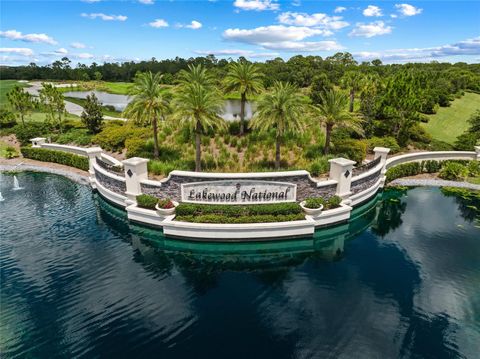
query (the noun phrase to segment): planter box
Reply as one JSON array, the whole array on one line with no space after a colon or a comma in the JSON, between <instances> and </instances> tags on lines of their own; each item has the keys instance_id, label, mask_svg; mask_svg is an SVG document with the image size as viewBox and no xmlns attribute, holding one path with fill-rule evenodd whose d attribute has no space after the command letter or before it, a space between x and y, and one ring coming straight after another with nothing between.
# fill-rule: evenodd
<instances>
[{"instance_id":1,"label":"planter box","mask_svg":"<svg viewBox=\"0 0 480 359\"><path fill-rule=\"evenodd\" d=\"M174 207L166 209L158 207L158 202L155 207L155 208L157 212L160 216L168 216L173 215L175 214L175 210L179 203L175 201L172 201Z\"/></svg>"},{"instance_id":2,"label":"planter box","mask_svg":"<svg viewBox=\"0 0 480 359\"><path fill-rule=\"evenodd\" d=\"M322 204L319 208L309 208L305 207L305 201L301 201L299 205L306 214L312 216L318 216L322 211L324 207Z\"/></svg>"}]
</instances>

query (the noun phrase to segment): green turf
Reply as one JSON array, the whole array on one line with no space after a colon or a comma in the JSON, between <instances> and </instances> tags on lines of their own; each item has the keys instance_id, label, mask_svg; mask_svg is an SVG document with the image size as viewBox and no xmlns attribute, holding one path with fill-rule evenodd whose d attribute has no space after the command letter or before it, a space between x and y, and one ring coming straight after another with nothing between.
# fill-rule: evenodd
<instances>
[{"instance_id":1,"label":"green turf","mask_svg":"<svg viewBox=\"0 0 480 359\"><path fill-rule=\"evenodd\" d=\"M480 94L466 92L465 95L460 98L453 101L450 107L439 108L437 113L434 115L429 115L429 122L424 125L426 130L436 139L450 143L454 143L457 137L465 131L468 127L467 121L475 111L480 110Z\"/></svg>"},{"instance_id":2,"label":"green turf","mask_svg":"<svg viewBox=\"0 0 480 359\"><path fill-rule=\"evenodd\" d=\"M27 87L28 85L24 83L20 83L16 80L0 80L0 106L3 106L8 104L8 100L7 99L6 94L11 90L17 85L21 87Z\"/></svg>"},{"instance_id":3,"label":"green turf","mask_svg":"<svg viewBox=\"0 0 480 359\"><path fill-rule=\"evenodd\" d=\"M0 158L7 158L7 148L11 147L6 143L2 141L0 141ZM15 149L14 153L15 155L13 156L18 157L18 153Z\"/></svg>"}]
</instances>

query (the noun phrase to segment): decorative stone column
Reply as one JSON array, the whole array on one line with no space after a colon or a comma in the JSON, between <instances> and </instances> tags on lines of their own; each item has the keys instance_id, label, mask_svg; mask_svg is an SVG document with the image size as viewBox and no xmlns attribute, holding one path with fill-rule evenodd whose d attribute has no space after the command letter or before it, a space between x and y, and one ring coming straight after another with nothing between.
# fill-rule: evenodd
<instances>
[{"instance_id":1,"label":"decorative stone column","mask_svg":"<svg viewBox=\"0 0 480 359\"><path fill-rule=\"evenodd\" d=\"M374 151L374 159L381 157L380 163L382 164L382 172L381 170L382 175L386 173L386 162L387 156L391 149L390 148L380 147L375 147L373 151Z\"/></svg>"},{"instance_id":2,"label":"decorative stone column","mask_svg":"<svg viewBox=\"0 0 480 359\"><path fill-rule=\"evenodd\" d=\"M141 186L140 181L148 179L148 175L147 164L149 160L147 159L137 157L133 157L122 161L124 167L126 183L126 188L127 204L131 204L136 203L136 196L141 194Z\"/></svg>"},{"instance_id":3,"label":"decorative stone column","mask_svg":"<svg viewBox=\"0 0 480 359\"><path fill-rule=\"evenodd\" d=\"M95 159L96 156L103 152L103 150L99 147L93 147L85 149L85 151L88 157L89 161L89 172L91 177L93 177L95 174L93 166Z\"/></svg>"},{"instance_id":4,"label":"decorative stone column","mask_svg":"<svg viewBox=\"0 0 480 359\"><path fill-rule=\"evenodd\" d=\"M480 161L480 146L474 146L476 154L476 157L477 161Z\"/></svg>"},{"instance_id":5,"label":"decorative stone column","mask_svg":"<svg viewBox=\"0 0 480 359\"><path fill-rule=\"evenodd\" d=\"M351 194L351 185L353 165L357 162L343 158L337 158L329 160L330 166L330 170L329 179L337 181L336 195L340 196L343 200L348 199Z\"/></svg>"},{"instance_id":6,"label":"decorative stone column","mask_svg":"<svg viewBox=\"0 0 480 359\"><path fill-rule=\"evenodd\" d=\"M31 143L32 141L32 148L41 148L44 143L45 143L46 139L46 138L37 137L37 138L30 139Z\"/></svg>"}]
</instances>

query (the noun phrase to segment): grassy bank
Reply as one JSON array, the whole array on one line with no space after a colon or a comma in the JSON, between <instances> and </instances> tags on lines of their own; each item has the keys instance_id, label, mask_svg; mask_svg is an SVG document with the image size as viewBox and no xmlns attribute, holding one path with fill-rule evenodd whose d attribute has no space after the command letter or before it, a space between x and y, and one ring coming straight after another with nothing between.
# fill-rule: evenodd
<instances>
[{"instance_id":1,"label":"grassy bank","mask_svg":"<svg viewBox=\"0 0 480 359\"><path fill-rule=\"evenodd\" d=\"M103 111L103 115L108 116L122 118L122 114L121 112L113 111L104 106L102 106ZM84 99L75 98L71 97L65 97L65 100L79 105L83 107L85 107L86 100Z\"/></svg>"},{"instance_id":2,"label":"grassy bank","mask_svg":"<svg viewBox=\"0 0 480 359\"><path fill-rule=\"evenodd\" d=\"M427 116L429 117L429 123L424 124L425 130L432 135L434 139L440 140L449 143L454 143L457 137L465 131L468 127L467 121L474 112L480 109L480 94L466 92L465 95L460 98L453 101L450 107L439 108L436 114Z\"/></svg>"},{"instance_id":3,"label":"grassy bank","mask_svg":"<svg viewBox=\"0 0 480 359\"><path fill-rule=\"evenodd\" d=\"M25 83L21 83L16 80L0 80L0 106L4 106L8 103L6 94L13 89L16 85L21 87L25 87L29 86Z\"/></svg>"}]
</instances>

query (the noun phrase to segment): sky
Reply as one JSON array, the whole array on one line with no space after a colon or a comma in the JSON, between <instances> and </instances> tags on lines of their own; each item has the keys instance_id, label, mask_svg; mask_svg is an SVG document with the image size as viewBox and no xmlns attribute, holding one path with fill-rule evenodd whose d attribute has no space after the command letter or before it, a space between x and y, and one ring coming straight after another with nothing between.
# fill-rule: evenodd
<instances>
[{"instance_id":1,"label":"sky","mask_svg":"<svg viewBox=\"0 0 480 359\"><path fill-rule=\"evenodd\" d=\"M243 56L255 61L263 61L277 57L287 59L297 54L327 57L339 51L351 52L357 61L368 61L378 58L385 63L426 62L432 61L480 63L480 1L395 1L265 0L202 0L192 1L170 0L70 0L44 1L0 0L0 65L20 65L34 62L40 65L48 64L65 56L75 63L138 61L143 60L173 58L177 56L186 58L211 54L219 58L236 58Z\"/></svg>"}]
</instances>

